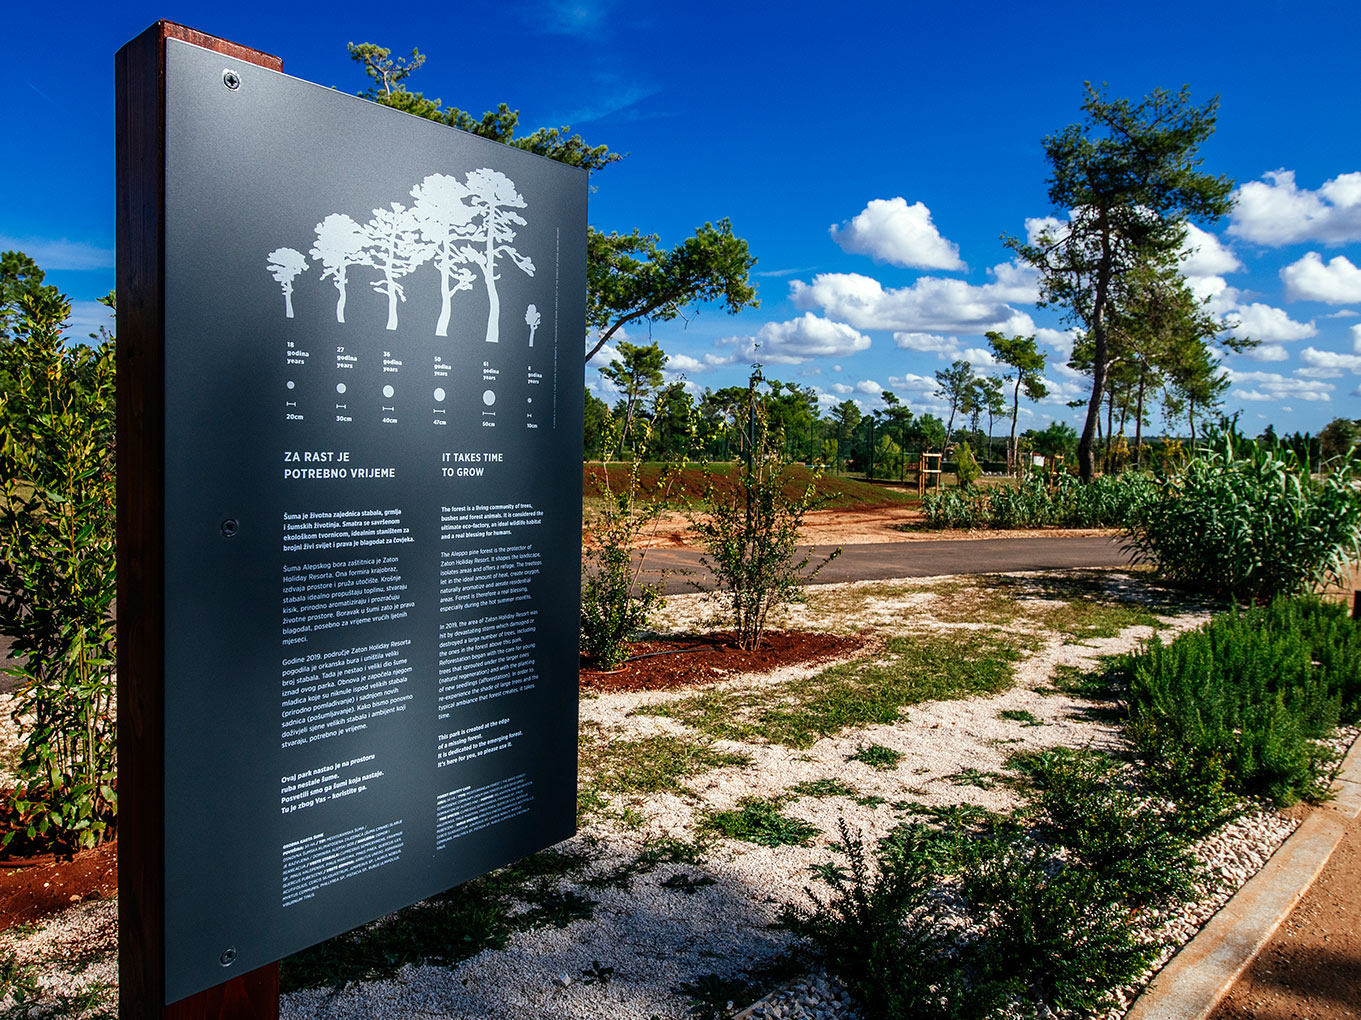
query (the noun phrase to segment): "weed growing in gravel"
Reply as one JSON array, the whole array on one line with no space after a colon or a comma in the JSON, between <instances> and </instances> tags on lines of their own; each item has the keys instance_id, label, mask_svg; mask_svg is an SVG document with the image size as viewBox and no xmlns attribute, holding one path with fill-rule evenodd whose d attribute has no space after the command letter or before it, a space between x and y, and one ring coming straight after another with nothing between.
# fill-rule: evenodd
<instances>
[{"instance_id":1,"label":"weed growing in gravel","mask_svg":"<svg viewBox=\"0 0 1361 1020\"><path fill-rule=\"evenodd\" d=\"M675 991L688 999L687 1015L698 1020L728 1020L736 1014L737 1010L759 997L761 991L759 987L739 978L725 978L717 974L707 974L677 986Z\"/></svg>"},{"instance_id":2,"label":"weed growing in gravel","mask_svg":"<svg viewBox=\"0 0 1361 1020\"><path fill-rule=\"evenodd\" d=\"M886 771L895 769L904 756L903 752L874 743L870 743L861 747L854 753L847 757L846 761L857 761L877 770Z\"/></svg>"},{"instance_id":3,"label":"weed growing in gravel","mask_svg":"<svg viewBox=\"0 0 1361 1020\"><path fill-rule=\"evenodd\" d=\"M701 888L716 884L716 880L707 874L691 875L679 872L658 883L660 887L676 891L681 891L688 895L694 895Z\"/></svg>"},{"instance_id":4,"label":"weed growing in gravel","mask_svg":"<svg viewBox=\"0 0 1361 1020\"><path fill-rule=\"evenodd\" d=\"M1005 721L1013 721L1022 723L1026 727L1033 727L1045 725L1044 721L1040 719L1028 710L1008 709L998 712L998 718Z\"/></svg>"},{"instance_id":5,"label":"weed growing in gravel","mask_svg":"<svg viewBox=\"0 0 1361 1020\"><path fill-rule=\"evenodd\" d=\"M661 865L672 864L698 865L704 860L704 848L699 844L668 837L658 837L648 841L640 852L629 861L609 870L586 878L581 884L591 888L630 888L633 878L653 872Z\"/></svg>"},{"instance_id":6,"label":"weed growing in gravel","mask_svg":"<svg viewBox=\"0 0 1361 1020\"><path fill-rule=\"evenodd\" d=\"M781 814L784 799L746 798L736 810L710 812L702 821L702 829L728 838L770 847L790 845L805 846L821 831L810 823Z\"/></svg>"},{"instance_id":7,"label":"weed growing in gravel","mask_svg":"<svg viewBox=\"0 0 1361 1020\"><path fill-rule=\"evenodd\" d=\"M639 713L672 717L715 739L777 743L796 748L807 748L820 739L854 728L901 721L903 708L917 703L999 693L1011 687L1014 676L1013 663L1021 657L1015 640L997 631L969 631L940 635L916 635L891 638L877 656L828 668L815 675L755 689L732 691L710 691L637 709Z\"/></svg>"},{"instance_id":8,"label":"weed growing in gravel","mask_svg":"<svg viewBox=\"0 0 1361 1020\"><path fill-rule=\"evenodd\" d=\"M1011 818L968 808L934 808L907 801L893 805L940 821L940 829L919 823L897 826L872 852L842 824L839 847L849 866L833 862L814 869L830 892L825 900L810 891L811 910L786 912L785 922L812 941L873 1016L979 1017L1095 1014L1112 1006L1117 990L1143 974L1160 945L1142 926L1145 908L1167 909L1190 895L1201 868L1187 850L1187 834L1179 818L1139 793L1128 773L1106 756L1053 750L1013 758L1033 781L1030 807Z\"/></svg>"},{"instance_id":9,"label":"weed growing in gravel","mask_svg":"<svg viewBox=\"0 0 1361 1020\"><path fill-rule=\"evenodd\" d=\"M719 768L750 765L750 756L741 753L716 750L706 744L671 734L661 734L633 739L584 739L580 745L579 768L589 784L607 794L646 794L686 791L682 780L702 772Z\"/></svg>"},{"instance_id":10,"label":"weed growing in gravel","mask_svg":"<svg viewBox=\"0 0 1361 1020\"><path fill-rule=\"evenodd\" d=\"M574 920L591 916L593 901L557 887L559 878L577 873L586 867L586 855L552 848L284 959L280 975L282 991L319 986L340 987L350 981L390 977L406 964L429 962L453 963L491 948L503 948L513 931L548 926L561 927ZM512 916L511 908L518 901L528 904L528 909Z\"/></svg>"},{"instance_id":11,"label":"weed growing in gravel","mask_svg":"<svg viewBox=\"0 0 1361 1020\"><path fill-rule=\"evenodd\" d=\"M837 796L853 797L858 793L855 789L841 780L832 778L824 778L800 783L791 788L789 792L794 795L818 798Z\"/></svg>"},{"instance_id":12,"label":"weed growing in gravel","mask_svg":"<svg viewBox=\"0 0 1361 1020\"><path fill-rule=\"evenodd\" d=\"M992 790L1003 777L997 773L989 771L981 771L973 767L967 767L944 777L947 781L956 786L971 786L983 790Z\"/></svg>"}]
</instances>

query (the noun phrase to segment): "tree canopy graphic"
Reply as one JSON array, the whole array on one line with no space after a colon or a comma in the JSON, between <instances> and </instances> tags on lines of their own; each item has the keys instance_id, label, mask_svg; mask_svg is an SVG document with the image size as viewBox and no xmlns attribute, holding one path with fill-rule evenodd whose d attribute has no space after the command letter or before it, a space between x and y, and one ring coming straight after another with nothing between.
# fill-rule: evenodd
<instances>
[{"instance_id":1,"label":"tree canopy graphic","mask_svg":"<svg viewBox=\"0 0 1361 1020\"><path fill-rule=\"evenodd\" d=\"M374 289L388 297L388 316L386 326L387 330L396 330L398 323L397 307L399 301L405 301L405 290L399 280L427 261L433 252L433 246L422 240L419 223L413 212L400 203L392 202L390 209L375 209L371 220L363 228L368 243L366 249L372 265L383 273L381 280L370 281Z\"/></svg>"},{"instance_id":2,"label":"tree canopy graphic","mask_svg":"<svg viewBox=\"0 0 1361 1020\"><path fill-rule=\"evenodd\" d=\"M467 260L460 245L475 233L473 222L475 211L466 201L470 193L456 178L441 173L428 176L410 191L415 202L412 209L423 239L433 247L433 260L441 279L441 309L436 328L436 336L447 337L452 295L458 291L471 289L476 274L461 264Z\"/></svg>"},{"instance_id":3,"label":"tree canopy graphic","mask_svg":"<svg viewBox=\"0 0 1361 1020\"><path fill-rule=\"evenodd\" d=\"M294 279L309 267L306 259L301 252L289 247L282 247L270 253L267 268L282 287L285 300L286 317L290 318L294 317L292 302Z\"/></svg>"},{"instance_id":4,"label":"tree canopy graphic","mask_svg":"<svg viewBox=\"0 0 1361 1020\"><path fill-rule=\"evenodd\" d=\"M334 213L327 216L316 228L317 239L309 253L323 265L322 279L331 278L339 293L336 309L337 321L343 323L346 298L347 266L371 266L372 262L366 250L367 238L362 227L347 214Z\"/></svg>"},{"instance_id":5,"label":"tree canopy graphic","mask_svg":"<svg viewBox=\"0 0 1361 1020\"><path fill-rule=\"evenodd\" d=\"M499 171L485 168L467 173L468 200L478 217L476 230L462 249L467 259L480 270L487 294L489 305L486 343L499 342L499 295L496 287L498 258L503 255L508 256L518 268L531 277L535 271L532 260L518 252L510 243L516 236L515 226L523 226L527 221L513 210L527 206L513 181Z\"/></svg>"}]
</instances>

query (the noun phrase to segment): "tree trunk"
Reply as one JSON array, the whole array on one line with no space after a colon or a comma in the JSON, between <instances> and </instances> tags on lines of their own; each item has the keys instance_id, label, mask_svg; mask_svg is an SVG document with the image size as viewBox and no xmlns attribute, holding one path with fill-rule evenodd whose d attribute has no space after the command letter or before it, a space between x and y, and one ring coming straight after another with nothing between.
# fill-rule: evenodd
<instances>
[{"instance_id":1,"label":"tree trunk","mask_svg":"<svg viewBox=\"0 0 1361 1020\"><path fill-rule=\"evenodd\" d=\"M1136 466L1140 471L1142 468L1142 421L1147 371L1147 367L1143 366L1140 373L1136 407Z\"/></svg>"},{"instance_id":2,"label":"tree trunk","mask_svg":"<svg viewBox=\"0 0 1361 1020\"><path fill-rule=\"evenodd\" d=\"M396 330L398 325L397 307L398 301L397 286L389 272L386 277L387 285L387 292L389 301L388 316L386 326L387 330Z\"/></svg>"},{"instance_id":3,"label":"tree trunk","mask_svg":"<svg viewBox=\"0 0 1361 1020\"><path fill-rule=\"evenodd\" d=\"M1110 282L1110 263L1112 259L1108 229L1103 212L1102 257L1093 303L1092 336L1094 344L1093 363L1093 386L1083 430L1078 446L1079 474L1082 483L1091 483L1095 473L1094 440L1098 424L1102 396L1104 392L1107 373L1108 341L1106 335L1104 309Z\"/></svg>"},{"instance_id":4,"label":"tree trunk","mask_svg":"<svg viewBox=\"0 0 1361 1020\"><path fill-rule=\"evenodd\" d=\"M286 307L286 318L294 318L294 313L292 301L293 286L291 282L284 286L284 292Z\"/></svg>"},{"instance_id":5,"label":"tree trunk","mask_svg":"<svg viewBox=\"0 0 1361 1020\"><path fill-rule=\"evenodd\" d=\"M340 323L345 323L344 314L346 299L346 280L345 267L342 265L339 270L336 279L336 285L338 292L338 298L336 310L337 320Z\"/></svg>"},{"instance_id":6,"label":"tree trunk","mask_svg":"<svg viewBox=\"0 0 1361 1020\"><path fill-rule=\"evenodd\" d=\"M1016 430L1019 408L1019 391L1021 384L1021 377L1019 369L1013 396L1013 411L1008 449L1009 472L1019 472L1018 454L1016 447Z\"/></svg>"},{"instance_id":7,"label":"tree trunk","mask_svg":"<svg viewBox=\"0 0 1361 1020\"><path fill-rule=\"evenodd\" d=\"M486 219L487 243L482 268L484 282L489 302L488 320L485 341L489 343L499 343L499 297L495 283L495 238L496 232L494 210L489 208Z\"/></svg>"}]
</instances>

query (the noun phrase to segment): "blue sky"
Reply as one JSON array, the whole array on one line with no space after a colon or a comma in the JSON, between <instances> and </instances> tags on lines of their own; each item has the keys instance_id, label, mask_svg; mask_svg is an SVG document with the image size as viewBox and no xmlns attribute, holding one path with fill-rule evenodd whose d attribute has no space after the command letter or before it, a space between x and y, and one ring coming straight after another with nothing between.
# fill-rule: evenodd
<instances>
[{"instance_id":1,"label":"blue sky","mask_svg":"<svg viewBox=\"0 0 1361 1020\"><path fill-rule=\"evenodd\" d=\"M410 4L28 4L3 16L13 47L3 69L6 149L0 246L26 249L75 301L79 333L104 320L93 299L114 286L113 54L160 16L279 55L287 73L352 92L366 84L345 43L367 41L429 56L410 86L478 114L502 101L520 109L526 127L569 123L585 137L631 155L597 175L589 218L600 229L655 231L672 245L704 221L729 217L756 257L762 307L734 317L706 307L688 319L633 330L632 339L656 338L695 387L744 381L756 342L768 375L816 386L828 402L851 398L872 409L881 389L891 389L917 410L938 410L932 373L962 356L986 372L984 330L1037 333L1049 354L1052 398L1028 409L1021 427L1078 416L1064 402L1087 392L1086 381L1065 368L1067 338L1058 313L1036 308L1033 282L998 239L1056 211L1047 206L1042 138L1079 119L1084 80L1108 84L1111 95L1139 98L1155 87L1190 86L1196 102L1221 97L1218 132L1203 149L1205 170L1233 177L1240 189L1236 213L1200 232L1186 271L1212 309L1263 343L1253 354L1226 357L1232 383L1226 404L1249 430L1316 431L1334 416L1361 417L1361 161L1355 136L1361 85L1354 58L1361 12L1353 3L1156 3L787 4L465 3L422 9ZM587 382L602 387L593 362Z\"/></svg>"}]
</instances>

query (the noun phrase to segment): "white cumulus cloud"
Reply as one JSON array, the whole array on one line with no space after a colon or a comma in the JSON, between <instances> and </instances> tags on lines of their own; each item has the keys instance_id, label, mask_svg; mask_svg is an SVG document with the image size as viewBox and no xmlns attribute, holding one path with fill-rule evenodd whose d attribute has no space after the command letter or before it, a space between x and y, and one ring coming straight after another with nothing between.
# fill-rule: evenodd
<instances>
[{"instance_id":1,"label":"white cumulus cloud","mask_svg":"<svg viewBox=\"0 0 1361 1020\"><path fill-rule=\"evenodd\" d=\"M757 357L761 361L779 364L800 364L814 357L849 355L870 348L871 339L845 323L832 321L807 312L802 317L779 323L767 323L760 328L755 336L737 336L723 339L718 343L734 345L745 355Z\"/></svg>"},{"instance_id":2,"label":"white cumulus cloud","mask_svg":"<svg viewBox=\"0 0 1361 1020\"><path fill-rule=\"evenodd\" d=\"M1265 174L1263 180L1246 183L1238 189L1229 233L1253 242L1268 245L1281 245L1311 240L1334 244L1361 239L1361 172L1346 173L1327 181L1316 191L1300 188L1296 183L1294 171L1281 169Z\"/></svg>"},{"instance_id":3,"label":"white cumulus cloud","mask_svg":"<svg viewBox=\"0 0 1361 1020\"><path fill-rule=\"evenodd\" d=\"M790 298L798 308L820 308L830 317L860 329L879 329L909 333L982 333L992 329L1027 334L1034 330L1029 316L1010 307L998 291L1004 289L1000 284L972 285L956 279L923 276L907 287L885 289L878 280L859 274L829 273L816 275L811 284L800 280L790 281Z\"/></svg>"},{"instance_id":4,"label":"white cumulus cloud","mask_svg":"<svg viewBox=\"0 0 1361 1020\"><path fill-rule=\"evenodd\" d=\"M1323 372L1331 373L1328 377L1334 377L1344 371L1356 373L1361 373L1361 354L1349 354L1320 350L1310 346L1301 351L1300 359L1307 368L1300 370L1300 374L1315 377L1322 377Z\"/></svg>"},{"instance_id":5,"label":"white cumulus cloud","mask_svg":"<svg viewBox=\"0 0 1361 1020\"><path fill-rule=\"evenodd\" d=\"M909 206L903 196L890 199L873 199L855 218L829 227L830 236L847 253L869 255L876 261L904 267L951 270L961 270L967 267L959 258L958 245L945 239L934 224L929 209L920 201Z\"/></svg>"},{"instance_id":6,"label":"white cumulus cloud","mask_svg":"<svg viewBox=\"0 0 1361 1020\"><path fill-rule=\"evenodd\" d=\"M1188 222L1186 238L1183 244L1181 270L1186 277L1200 277L1219 276L1242 269L1243 265L1236 255L1216 236Z\"/></svg>"},{"instance_id":7,"label":"white cumulus cloud","mask_svg":"<svg viewBox=\"0 0 1361 1020\"><path fill-rule=\"evenodd\" d=\"M1244 352L1247 357L1253 360L1264 362L1276 362L1288 360L1290 355L1287 350L1281 343L1265 343Z\"/></svg>"},{"instance_id":8,"label":"white cumulus cloud","mask_svg":"<svg viewBox=\"0 0 1361 1020\"><path fill-rule=\"evenodd\" d=\"M1353 340L1353 348L1356 353L1361 353L1361 324L1351 326L1350 330Z\"/></svg>"},{"instance_id":9,"label":"white cumulus cloud","mask_svg":"<svg viewBox=\"0 0 1361 1020\"><path fill-rule=\"evenodd\" d=\"M855 386L855 390L864 395L875 397L880 397L884 389L877 381L871 380L860 380Z\"/></svg>"},{"instance_id":10,"label":"white cumulus cloud","mask_svg":"<svg viewBox=\"0 0 1361 1020\"><path fill-rule=\"evenodd\" d=\"M1316 336L1318 329L1313 323L1302 323L1292 320L1284 310L1262 303L1253 303L1233 310L1226 317L1226 326L1247 337L1265 342L1287 342Z\"/></svg>"},{"instance_id":11,"label":"white cumulus cloud","mask_svg":"<svg viewBox=\"0 0 1361 1020\"><path fill-rule=\"evenodd\" d=\"M1332 304L1342 304L1361 301L1361 270L1343 255L1336 256L1325 264L1320 254L1310 251L1299 260L1281 269L1280 276L1285 283L1287 296L1293 300L1317 300Z\"/></svg>"},{"instance_id":12,"label":"white cumulus cloud","mask_svg":"<svg viewBox=\"0 0 1361 1020\"><path fill-rule=\"evenodd\" d=\"M1259 372L1244 372L1228 369L1229 378L1234 387L1233 395L1240 399L1254 401L1281 401L1286 399L1325 402L1331 400L1331 394L1336 388L1333 384L1311 379L1286 377L1277 373ZM1282 407L1282 411L1288 412L1288 408Z\"/></svg>"}]
</instances>

